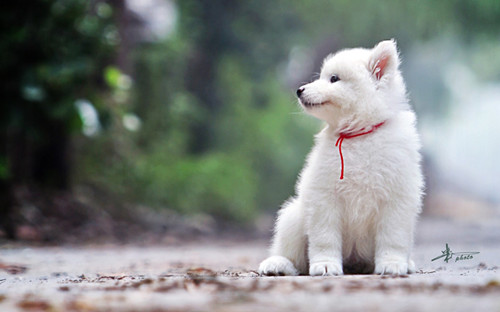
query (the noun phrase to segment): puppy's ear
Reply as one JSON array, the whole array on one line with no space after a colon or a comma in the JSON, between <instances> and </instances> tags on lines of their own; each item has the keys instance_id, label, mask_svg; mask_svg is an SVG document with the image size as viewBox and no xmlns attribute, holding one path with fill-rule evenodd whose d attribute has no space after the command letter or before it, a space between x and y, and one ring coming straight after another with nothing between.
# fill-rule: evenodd
<instances>
[{"instance_id":1,"label":"puppy's ear","mask_svg":"<svg viewBox=\"0 0 500 312\"><path fill-rule=\"evenodd\" d=\"M396 43L393 39L379 42L372 50L372 52L368 66L371 73L374 78L379 81L384 77L389 75L393 73L397 70L399 63L399 59L397 50Z\"/></svg>"}]
</instances>

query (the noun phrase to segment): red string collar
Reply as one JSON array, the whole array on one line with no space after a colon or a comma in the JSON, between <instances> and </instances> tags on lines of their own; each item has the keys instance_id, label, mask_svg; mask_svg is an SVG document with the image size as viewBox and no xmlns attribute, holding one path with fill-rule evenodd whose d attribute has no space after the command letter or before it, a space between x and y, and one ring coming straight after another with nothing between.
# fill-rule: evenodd
<instances>
[{"instance_id":1,"label":"red string collar","mask_svg":"<svg viewBox=\"0 0 500 312\"><path fill-rule=\"evenodd\" d=\"M344 140L345 139L349 139L357 137L371 133L380 127L385 123L385 121L371 127L371 129L364 132L365 128L362 129L358 132L351 133L349 132L340 132L339 138L336 142L335 146L339 148L339 153L341 161L341 172L340 179L342 180L344 176L344 161L341 147Z\"/></svg>"}]
</instances>

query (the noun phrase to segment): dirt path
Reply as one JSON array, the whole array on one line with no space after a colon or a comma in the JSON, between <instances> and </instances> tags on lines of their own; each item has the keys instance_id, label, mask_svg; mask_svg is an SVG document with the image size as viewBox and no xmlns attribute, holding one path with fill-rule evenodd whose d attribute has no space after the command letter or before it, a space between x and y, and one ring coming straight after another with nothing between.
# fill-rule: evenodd
<instances>
[{"instance_id":1,"label":"dirt path","mask_svg":"<svg viewBox=\"0 0 500 312\"><path fill-rule=\"evenodd\" d=\"M477 223L422 220L419 227L414 259L420 269L419 273L410 276L394 278L371 275L353 275L337 277L259 277L254 270L266 255L266 241L195 243L176 247L160 246L151 247L121 246L38 248L2 246L0 262L27 266L27 272L15 274L8 273L5 266L0 273L0 311L314 311L500 311L500 230L497 219ZM455 261L457 254L446 263L443 257L434 261L430 260L441 255L447 242L452 252L481 252L471 259Z\"/></svg>"}]
</instances>

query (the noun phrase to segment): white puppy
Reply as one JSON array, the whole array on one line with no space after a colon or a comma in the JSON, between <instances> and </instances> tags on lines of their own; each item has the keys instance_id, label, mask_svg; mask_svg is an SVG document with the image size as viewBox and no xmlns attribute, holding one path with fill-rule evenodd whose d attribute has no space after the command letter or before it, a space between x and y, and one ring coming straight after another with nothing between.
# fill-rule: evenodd
<instances>
[{"instance_id":1,"label":"white puppy","mask_svg":"<svg viewBox=\"0 0 500 312\"><path fill-rule=\"evenodd\" d=\"M423 181L420 165L419 140L415 125L416 118L408 103L405 86L399 68L399 59L395 41L382 41L372 49L354 49L344 50L325 58L319 79L296 90L300 103L307 113L327 122L327 126L316 136L315 145L307 160L296 187L297 195L284 204L278 215L270 256L260 264L259 271L265 275L337 275L345 273L371 273L400 275L415 272L415 266L410 257L416 220L421 208Z\"/></svg>"}]
</instances>

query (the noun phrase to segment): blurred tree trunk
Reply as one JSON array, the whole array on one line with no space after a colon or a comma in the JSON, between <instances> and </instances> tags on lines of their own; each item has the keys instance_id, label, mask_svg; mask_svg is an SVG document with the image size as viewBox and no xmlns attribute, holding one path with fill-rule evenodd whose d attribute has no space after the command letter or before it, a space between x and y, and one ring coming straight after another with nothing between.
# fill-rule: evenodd
<instances>
[{"instance_id":1,"label":"blurred tree trunk","mask_svg":"<svg viewBox=\"0 0 500 312\"><path fill-rule=\"evenodd\" d=\"M216 69L220 61L226 54L234 49L238 40L233 31L232 23L238 12L241 6L238 1L226 0L215 0L213 1L194 1L185 8L190 8L195 4L198 6L196 19L199 27L196 40L197 44L189 58L186 76L186 82L187 90L198 98L200 102L207 107L207 112L211 115L206 118L204 123L199 124L193 129L194 137L191 148L193 153L200 153L211 147L211 139L213 136L213 119L217 115L220 104L223 103L219 96L216 83ZM180 3L182 11L184 3Z\"/></svg>"},{"instance_id":2,"label":"blurred tree trunk","mask_svg":"<svg viewBox=\"0 0 500 312\"><path fill-rule=\"evenodd\" d=\"M70 173L71 163L70 136L65 126L62 122L53 122L45 124L45 130L49 139L37 148L32 156L34 160L33 171L30 175L32 175L32 181L37 185L42 185L52 189L65 191L69 190Z\"/></svg>"},{"instance_id":3,"label":"blurred tree trunk","mask_svg":"<svg viewBox=\"0 0 500 312\"><path fill-rule=\"evenodd\" d=\"M4 230L7 238L13 239L15 236L15 232L12 220L11 212L13 203L13 195L12 191L11 182L9 175L7 171L7 163L8 161L6 156L7 154L7 134L5 130L0 133L0 157L2 157L2 162L1 167L2 172L0 176L0 225Z\"/></svg>"},{"instance_id":4,"label":"blurred tree trunk","mask_svg":"<svg viewBox=\"0 0 500 312\"><path fill-rule=\"evenodd\" d=\"M0 182L0 202L1 200L0 209L0 226L4 229L6 237L10 239L15 239L15 231L11 213L13 200L12 199L12 193L9 181L2 179Z\"/></svg>"}]
</instances>

